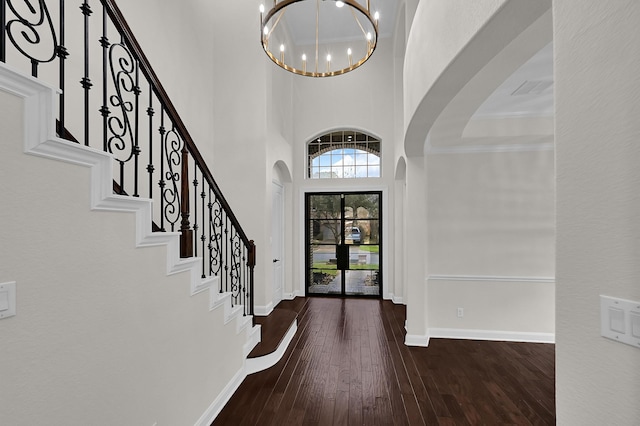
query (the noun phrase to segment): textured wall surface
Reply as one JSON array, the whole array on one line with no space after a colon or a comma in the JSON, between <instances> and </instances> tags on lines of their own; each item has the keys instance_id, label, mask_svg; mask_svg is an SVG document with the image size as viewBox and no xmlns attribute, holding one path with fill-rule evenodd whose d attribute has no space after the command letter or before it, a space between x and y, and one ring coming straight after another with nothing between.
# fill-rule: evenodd
<instances>
[{"instance_id":1,"label":"textured wall surface","mask_svg":"<svg viewBox=\"0 0 640 426\"><path fill-rule=\"evenodd\" d=\"M633 0L609 2L575 0L554 2L554 28L556 88L557 212L557 402L558 425L637 425L640 417L640 349L614 342L600 336L600 317L599 298L600 294L640 301L640 272L639 251L640 223L638 219L640 178L640 102L640 33L636 25L640 20L640 3Z\"/></svg>"},{"instance_id":2,"label":"textured wall surface","mask_svg":"<svg viewBox=\"0 0 640 426\"><path fill-rule=\"evenodd\" d=\"M429 155L428 160L430 274L443 275L494 275L528 277L553 277L555 273L554 154L552 150L539 151L449 154Z\"/></svg>"}]
</instances>

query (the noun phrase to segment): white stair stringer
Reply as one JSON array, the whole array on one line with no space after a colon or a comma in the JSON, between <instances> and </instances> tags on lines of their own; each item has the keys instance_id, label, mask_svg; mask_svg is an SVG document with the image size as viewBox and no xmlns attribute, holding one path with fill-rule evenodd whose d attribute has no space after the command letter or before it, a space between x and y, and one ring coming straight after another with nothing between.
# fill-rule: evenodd
<instances>
[{"instance_id":1,"label":"white stair stringer","mask_svg":"<svg viewBox=\"0 0 640 426\"><path fill-rule=\"evenodd\" d=\"M252 316L243 316L243 305L232 306L232 293L219 293L218 288L219 277L210 277L202 278L202 258L180 258L180 232L152 232L152 199L131 197L113 194L113 159L111 155L102 151L58 138L55 131L56 115L56 96L60 91L32 77L27 76L0 62L0 89L24 99L24 153L88 167L91 169L90 196L92 210L135 213L136 223L136 247L147 247L165 245L167 249L167 275L190 271L191 294L195 295L206 290L210 290L210 311L224 306L224 320L226 325L235 319L237 333L246 332L246 342L243 348L245 357L260 340L260 326L252 326Z\"/></svg>"}]
</instances>

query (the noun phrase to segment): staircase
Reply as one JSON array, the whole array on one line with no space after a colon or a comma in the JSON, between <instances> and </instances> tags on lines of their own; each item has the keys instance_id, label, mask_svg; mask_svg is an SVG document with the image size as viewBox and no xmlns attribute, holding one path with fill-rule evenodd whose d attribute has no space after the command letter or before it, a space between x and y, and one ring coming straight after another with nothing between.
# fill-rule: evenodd
<instances>
[{"instance_id":1,"label":"staircase","mask_svg":"<svg viewBox=\"0 0 640 426\"><path fill-rule=\"evenodd\" d=\"M10 278L18 283L18 314L0 323L15 351L6 356L22 374L11 380L11 370L0 369L0 411L6 412L9 423L63 422L67 424L210 424L247 374L245 358L260 341L260 326L253 324L253 272L256 246L245 234L184 125L113 0L73 3L74 12L80 7L81 19L65 19L65 2L23 2L0 0L0 111L21 105L22 133L17 125L14 137L23 141L23 153L56 161L50 164L9 155L20 143L6 130L0 149L6 162L2 167L18 176L21 169L32 171L19 179L21 188L30 194L13 193L6 175L3 196L16 200L15 209L26 208L20 197L46 200L53 190L60 193L38 214L42 221L65 227L64 233L34 225L8 215L0 216L7 226L18 225L32 241L44 233L56 237L33 248L10 231L2 236L4 243L34 256L33 265L16 260L0 268L0 282ZM71 86L68 72L72 58L84 60L84 74L79 85ZM45 45L30 51L23 46L32 31L40 40L53 39L51 55L44 54ZM64 40L84 33L85 52L68 52ZM88 25L103 27L99 42L88 37ZM85 259L80 266L62 265L66 255ZM39 255L57 260L42 272ZM75 89L85 101L81 104L67 102ZM93 222L88 240L82 240L82 225ZM54 409L43 403L27 410L39 397L58 407ZM66 364L77 352L86 354L80 362ZM98 259L83 258L92 248L101 253ZM20 340L32 326L34 341ZM119 407L120 413L111 412L98 401ZM50 356L31 357L31 353L44 353L52 347ZM127 230L134 239L133 248L124 236ZM92 392L81 392L82 386L96 387ZM130 265L140 264L139 271L130 272ZM12 124L5 114L4 131ZM123 376L112 378L109 367ZM39 299L38 294L47 294L48 303ZM58 161L81 167L57 166ZM68 213L72 203L80 210ZM164 378L173 377L172 383L162 383ZM111 384L100 392L101 382ZM177 291L173 284L188 287ZM70 141L72 133L81 143ZM47 255L51 250L67 252ZM65 347L78 348L67 353Z\"/></svg>"}]
</instances>

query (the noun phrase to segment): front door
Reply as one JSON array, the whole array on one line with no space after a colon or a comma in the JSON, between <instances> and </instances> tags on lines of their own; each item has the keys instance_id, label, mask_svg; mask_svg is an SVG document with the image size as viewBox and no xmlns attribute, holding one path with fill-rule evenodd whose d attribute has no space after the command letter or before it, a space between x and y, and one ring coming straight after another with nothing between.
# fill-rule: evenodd
<instances>
[{"instance_id":1,"label":"front door","mask_svg":"<svg viewBox=\"0 0 640 426\"><path fill-rule=\"evenodd\" d=\"M344 193L307 193L305 198L306 220L306 292L307 296L316 295L358 296L380 297L382 293L382 266L381 212L382 192L346 192Z\"/></svg>"}]
</instances>

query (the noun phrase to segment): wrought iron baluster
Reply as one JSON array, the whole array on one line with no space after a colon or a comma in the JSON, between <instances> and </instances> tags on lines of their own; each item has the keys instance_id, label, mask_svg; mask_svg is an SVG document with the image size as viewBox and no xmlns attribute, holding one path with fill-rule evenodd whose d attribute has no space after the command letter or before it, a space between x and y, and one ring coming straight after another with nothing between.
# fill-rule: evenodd
<instances>
[{"instance_id":1,"label":"wrought iron baluster","mask_svg":"<svg viewBox=\"0 0 640 426\"><path fill-rule=\"evenodd\" d=\"M194 202L193 209L194 213L193 228L193 234L197 238L199 226L198 219L198 184L199 184L198 179L198 170L197 163L194 158L193 165L194 175L193 186ZM193 243L194 250L193 248L193 256L196 257L198 256L198 245L196 240Z\"/></svg>"},{"instance_id":2,"label":"wrought iron baluster","mask_svg":"<svg viewBox=\"0 0 640 426\"><path fill-rule=\"evenodd\" d=\"M242 303L244 307L243 312L244 317L248 314L247 309L248 308L247 303L247 291L246 268L246 246L243 244L241 248L242 250L242 257L241 270L240 268L241 274L241 280L243 291L243 298Z\"/></svg>"},{"instance_id":3,"label":"wrought iron baluster","mask_svg":"<svg viewBox=\"0 0 640 426\"><path fill-rule=\"evenodd\" d=\"M161 124L159 129L160 137L160 179L158 183L160 190L160 219L161 221L160 228L162 232L165 232L164 219L164 199L163 195L164 189L166 184L164 180L164 137L165 137L164 116L165 115L164 106L161 105Z\"/></svg>"},{"instance_id":4,"label":"wrought iron baluster","mask_svg":"<svg viewBox=\"0 0 640 426\"><path fill-rule=\"evenodd\" d=\"M223 285L225 284L225 280L222 276L224 269L226 265L224 261L224 239L223 235L224 225L225 217L224 219L225 212L222 208L216 194L216 203L217 207L216 214L216 226L217 232L215 236L216 246L217 250L216 254L216 258L217 270L215 271L216 275L220 276L221 290L223 289Z\"/></svg>"},{"instance_id":5,"label":"wrought iron baluster","mask_svg":"<svg viewBox=\"0 0 640 426\"><path fill-rule=\"evenodd\" d=\"M84 75L80 82L84 92L84 142L85 146L89 146L89 142L90 138L89 133L89 92L92 86L92 83L89 76L89 63L90 59L89 46L89 18L92 13L91 7L89 5L86 0L85 0L80 8L84 17Z\"/></svg>"},{"instance_id":6,"label":"wrought iron baluster","mask_svg":"<svg viewBox=\"0 0 640 426\"><path fill-rule=\"evenodd\" d=\"M228 226L229 222L227 214L225 216L225 228L224 232L225 248L224 253L225 251L225 262L224 266L225 274L225 291L229 291L230 280L229 279L229 260L230 262L229 255L229 231Z\"/></svg>"},{"instance_id":7,"label":"wrought iron baluster","mask_svg":"<svg viewBox=\"0 0 640 426\"><path fill-rule=\"evenodd\" d=\"M125 188L125 162L120 160L119 163L119 176L120 194L122 195L126 195Z\"/></svg>"},{"instance_id":8,"label":"wrought iron baluster","mask_svg":"<svg viewBox=\"0 0 640 426\"><path fill-rule=\"evenodd\" d=\"M201 234L202 256L202 276L203 280L206 277L205 272L206 272L205 265L205 228L211 229L211 215L209 215L209 226L204 226L206 225L205 218L205 200L206 196L205 189L205 181L203 175L202 189L200 195L202 207L202 218L203 224Z\"/></svg>"},{"instance_id":9,"label":"wrought iron baluster","mask_svg":"<svg viewBox=\"0 0 640 426\"><path fill-rule=\"evenodd\" d=\"M236 229L236 235L235 250L234 250L236 254L235 265L234 267L236 271L235 276L236 284L238 288L238 292L239 304L244 305L243 295L244 293L244 288L242 280L242 270L243 266L242 255L242 248L243 244L239 234Z\"/></svg>"},{"instance_id":10,"label":"wrought iron baluster","mask_svg":"<svg viewBox=\"0 0 640 426\"><path fill-rule=\"evenodd\" d=\"M224 227L223 220L224 211L212 188L210 186L209 191L210 221L209 241L210 245L210 256L209 260L210 264L210 276L220 276L220 291L223 291L224 280L220 275L223 269L222 256L224 240L222 242L222 231Z\"/></svg>"},{"instance_id":11,"label":"wrought iron baluster","mask_svg":"<svg viewBox=\"0 0 640 426\"><path fill-rule=\"evenodd\" d=\"M253 297L253 289L251 283L250 273L251 269L249 265L250 250L250 246L246 246L246 251L247 261L245 265L245 275L247 283L246 282L247 292L247 314L252 316L251 305L251 301Z\"/></svg>"},{"instance_id":12,"label":"wrought iron baluster","mask_svg":"<svg viewBox=\"0 0 640 426\"><path fill-rule=\"evenodd\" d=\"M132 195L134 197L139 197L139 157L140 153L139 138L139 99L141 92L139 84L139 64L137 60L135 62L135 85L133 89L135 97L134 133L134 144L133 148L134 162L134 168L133 172L134 180L134 191Z\"/></svg>"},{"instance_id":13,"label":"wrought iron baluster","mask_svg":"<svg viewBox=\"0 0 640 426\"><path fill-rule=\"evenodd\" d=\"M59 86L60 90L59 99L59 115L58 119L60 124L60 130L64 133L65 125L65 70L66 60L69 54L65 46L65 13L64 0L60 0L59 5L60 10L59 23L59 29L60 41L57 47L57 55L59 59Z\"/></svg>"},{"instance_id":14,"label":"wrought iron baluster","mask_svg":"<svg viewBox=\"0 0 640 426\"><path fill-rule=\"evenodd\" d=\"M6 62L6 0L0 0L0 62Z\"/></svg>"},{"instance_id":15,"label":"wrought iron baluster","mask_svg":"<svg viewBox=\"0 0 640 426\"><path fill-rule=\"evenodd\" d=\"M231 249L230 254L230 271L229 275L231 290L233 296L234 304L240 304L240 294L241 290L238 279L238 269L240 265L240 259L238 258L239 242L236 238L237 234L235 227L232 226L230 233L230 245Z\"/></svg>"},{"instance_id":16,"label":"wrought iron baluster","mask_svg":"<svg viewBox=\"0 0 640 426\"><path fill-rule=\"evenodd\" d=\"M154 171L153 158L153 118L154 114L153 103L153 92L151 82L149 85L149 102L147 110L147 114L149 118L149 138L148 143L149 157L149 161L147 166L147 170L149 175L149 198L153 200L153 175Z\"/></svg>"},{"instance_id":17,"label":"wrought iron baluster","mask_svg":"<svg viewBox=\"0 0 640 426\"><path fill-rule=\"evenodd\" d=\"M213 249L213 244L214 226L213 205L211 196L213 192L209 188L208 195L208 200L209 224L208 230L209 234L208 251L209 249L209 276L213 276L213 256L214 258ZM220 293L222 290L220 287ZM204 238L204 232L203 235Z\"/></svg>"},{"instance_id":18,"label":"wrought iron baluster","mask_svg":"<svg viewBox=\"0 0 640 426\"><path fill-rule=\"evenodd\" d=\"M102 105L99 111L103 118L103 151L108 152L108 122L110 111L107 103L108 101L108 91L107 87L108 77L108 51L110 44L107 33L107 13L106 6L103 5L102 34L100 41L103 52L103 59L102 82L103 94Z\"/></svg>"}]
</instances>

